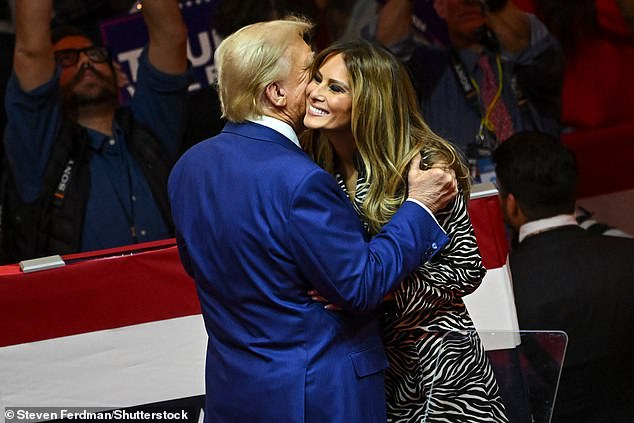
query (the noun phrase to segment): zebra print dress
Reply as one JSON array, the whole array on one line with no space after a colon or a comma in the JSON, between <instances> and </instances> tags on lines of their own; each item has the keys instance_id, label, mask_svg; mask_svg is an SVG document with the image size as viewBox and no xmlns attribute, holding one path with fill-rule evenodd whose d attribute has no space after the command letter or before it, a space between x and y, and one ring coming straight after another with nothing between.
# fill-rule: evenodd
<instances>
[{"instance_id":1,"label":"zebra print dress","mask_svg":"<svg viewBox=\"0 0 634 423\"><path fill-rule=\"evenodd\" d=\"M448 331L473 330L474 326L461 297L474 291L480 284L486 272L483 266L469 217L464 196L461 192L446 209L435 216L450 238L449 243L429 262L422 264L395 292L395 301L385 311L383 337L390 366L386 372L386 394L388 422L399 423L410 422L449 423L508 422L495 377L478 336L443 338ZM364 177L359 175L353 205L368 230L368 225L363 216L360 207L367 193L368 187ZM346 191L343 177L337 173L336 178L341 188ZM429 395L433 386L433 395Z\"/></svg>"}]
</instances>

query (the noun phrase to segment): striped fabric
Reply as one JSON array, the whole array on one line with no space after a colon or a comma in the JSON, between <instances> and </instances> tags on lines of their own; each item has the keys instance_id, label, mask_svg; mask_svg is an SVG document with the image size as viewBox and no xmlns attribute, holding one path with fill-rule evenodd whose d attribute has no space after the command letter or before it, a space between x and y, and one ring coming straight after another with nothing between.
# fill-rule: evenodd
<instances>
[{"instance_id":1,"label":"striped fabric","mask_svg":"<svg viewBox=\"0 0 634 423\"><path fill-rule=\"evenodd\" d=\"M390 365L386 373L386 391L388 422L400 423L405 422L508 422L495 378L480 339L476 336L448 342L442 338L449 331L475 329L462 298L478 288L486 272L482 262L469 217L464 197L461 193L447 209L435 216L451 239L448 245L430 262L424 264L405 281L395 293L396 299L392 307L386 309L384 324L384 341ZM353 206L363 220L360 207L367 194L368 186L363 176L359 176ZM345 192L345 184L341 175L335 175L339 184ZM433 381L433 396L429 396Z\"/></svg>"}]
</instances>

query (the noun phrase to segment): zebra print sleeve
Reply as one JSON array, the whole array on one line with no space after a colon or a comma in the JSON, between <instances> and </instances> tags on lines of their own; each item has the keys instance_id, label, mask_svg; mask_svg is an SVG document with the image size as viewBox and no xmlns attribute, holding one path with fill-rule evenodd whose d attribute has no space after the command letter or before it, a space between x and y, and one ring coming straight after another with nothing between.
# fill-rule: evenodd
<instances>
[{"instance_id":1,"label":"zebra print sleeve","mask_svg":"<svg viewBox=\"0 0 634 423\"><path fill-rule=\"evenodd\" d=\"M480 254L468 213L465 199L463 194L459 193L455 200L443 211L436 216L440 224L448 234L450 241L431 261L421 264L417 270L411 274L407 278L395 292L395 312L397 317L422 312L448 304L474 291L480 284L486 272L483 266Z\"/></svg>"}]
</instances>

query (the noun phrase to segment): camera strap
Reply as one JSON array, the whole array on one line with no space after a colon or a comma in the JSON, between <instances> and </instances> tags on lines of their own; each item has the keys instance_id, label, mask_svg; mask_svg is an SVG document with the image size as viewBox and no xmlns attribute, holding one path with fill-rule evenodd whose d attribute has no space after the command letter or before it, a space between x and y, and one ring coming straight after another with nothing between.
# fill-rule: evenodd
<instances>
[{"instance_id":1,"label":"camera strap","mask_svg":"<svg viewBox=\"0 0 634 423\"><path fill-rule=\"evenodd\" d=\"M455 49L451 49L450 55L451 67L466 100L469 106L480 115L481 119L480 126L475 138L476 140L475 144L483 148L493 149L497 142L495 138L495 134L489 130L489 125L486 124L487 110L484 109L484 105L480 98L479 86L460 58L458 53ZM490 142L486 143L488 137Z\"/></svg>"},{"instance_id":2,"label":"camera strap","mask_svg":"<svg viewBox=\"0 0 634 423\"><path fill-rule=\"evenodd\" d=\"M75 166L75 160L71 157L67 162L57 184L55 192L53 194L53 205L58 208L62 207L65 197L66 191L70 183L73 178Z\"/></svg>"},{"instance_id":3,"label":"camera strap","mask_svg":"<svg viewBox=\"0 0 634 423\"><path fill-rule=\"evenodd\" d=\"M475 82L463 63L455 49L451 50L450 58L453 72L456 78L469 105L473 108L480 114L483 112L481 103L479 102L479 98Z\"/></svg>"}]
</instances>

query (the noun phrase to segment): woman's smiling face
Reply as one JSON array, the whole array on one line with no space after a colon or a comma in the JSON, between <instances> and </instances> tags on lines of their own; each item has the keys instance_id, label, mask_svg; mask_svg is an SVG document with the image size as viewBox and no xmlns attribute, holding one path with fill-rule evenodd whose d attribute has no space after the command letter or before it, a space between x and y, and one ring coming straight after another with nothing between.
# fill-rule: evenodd
<instances>
[{"instance_id":1,"label":"woman's smiling face","mask_svg":"<svg viewBox=\"0 0 634 423\"><path fill-rule=\"evenodd\" d=\"M351 130L352 98L352 93L349 73L347 69L342 54L338 54L327 57L309 83L306 89L307 99L306 114L304 118L304 123L307 128L331 131Z\"/></svg>"}]
</instances>

